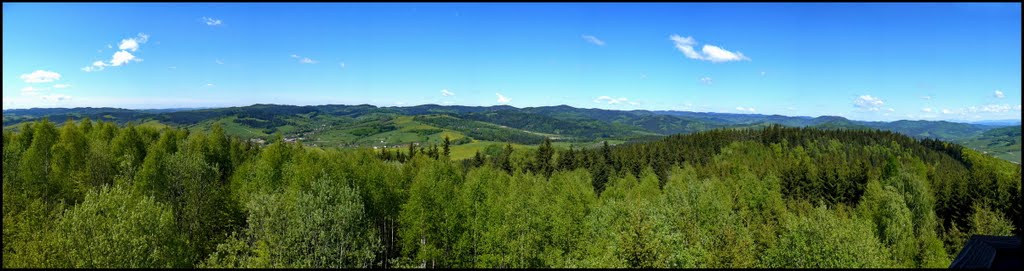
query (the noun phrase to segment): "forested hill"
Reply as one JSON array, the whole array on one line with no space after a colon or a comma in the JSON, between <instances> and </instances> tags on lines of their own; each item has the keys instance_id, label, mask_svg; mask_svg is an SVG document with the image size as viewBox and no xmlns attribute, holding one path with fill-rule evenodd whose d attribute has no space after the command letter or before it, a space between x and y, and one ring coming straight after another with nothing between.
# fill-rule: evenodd
<instances>
[{"instance_id":1,"label":"forested hill","mask_svg":"<svg viewBox=\"0 0 1024 271\"><path fill-rule=\"evenodd\" d=\"M276 137L265 147L228 134L219 123L206 132L148 125L118 125L105 121L66 122L60 126L45 120L23 123L18 131L3 131L3 267L307 267L433 267L541 268L546 267L765 267L770 268L947 267L970 235L1019 235L1022 228L1020 167L955 144L928 139L920 140L889 131L803 128L770 125L753 129L720 129L670 136L652 141L582 149L559 147L546 140L535 149L506 146L493 155L477 151L470 159L450 160L450 145L381 150L308 147Z\"/></svg>"},{"instance_id":2,"label":"forested hill","mask_svg":"<svg viewBox=\"0 0 1024 271\"><path fill-rule=\"evenodd\" d=\"M595 129L599 132L623 132L631 130L641 130L665 135L692 132L717 128L772 123L798 127L814 126L853 127L865 127L893 131L920 138L927 137L945 140L950 140L979 135L984 131L1000 126L933 121L868 122L850 120L837 116L805 117L794 117L774 115L714 113L678 111L652 111L640 110L626 111L576 108L563 105L557 106L518 108L510 106L460 106L424 105L405 107L378 107L370 105L340 105L300 106L257 104L252 106L208 109L136 110L109 108L40 108L4 110L4 127L10 126L25 121L47 117L53 120L78 119L85 117L119 122L155 120L170 124L190 125L213 119L235 116L273 123L279 119L303 114L357 117L375 113L405 115L445 114L515 127L529 128L541 132L596 136L585 132L559 131L554 127L570 122L575 125ZM610 137L614 135L596 135Z\"/></svg>"},{"instance_id":3,"label":"forested hill","mask_svg":"<svg viewBox=\"0 0 1024 271\"><path fill-rule=\"evenodd\" d=\"M38 109L3 110L4 129L17 129L20 123L45 117L58 122L85 118L123 123L181 127L194 131L208 131L215 122L223 126L229 135L250 139L268 140L277 132L286 138L317 146L368 147L391 147L410 144L438 144L445 135L458 140L458 157L463 158L475 151L496 143L510 142L525 145L535 145L545 137L560 141L593 146L607 139L617 143L642 140L680 133L690 133L721 128L747 128L778 124L794 127L813 127L831 129L876 129L892 131L917 138L929 138L961 142L981 136L984 132L999 126L938 121L911 121L877 122L856 121L834 116L796 117L773 115L634 110L626 111L576 108L564 105L556 106L518 108L507 106L460 106L424 105L404 107L378 107L370 105L336 105L302 106L258 104L252 106L188 110L133 110L110 108ZM976 144L971 146L986 152L1001 152L1001 157L1015 161L1011 151ZM477 144L463 146L464 142Z\"/></svg>"}]
</instances>

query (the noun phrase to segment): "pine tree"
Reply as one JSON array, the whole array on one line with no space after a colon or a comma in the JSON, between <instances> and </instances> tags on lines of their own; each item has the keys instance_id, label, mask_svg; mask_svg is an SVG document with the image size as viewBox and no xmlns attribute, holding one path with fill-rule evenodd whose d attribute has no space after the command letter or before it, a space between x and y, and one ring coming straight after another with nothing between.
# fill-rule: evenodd
<instances>
[{"instance_id":1,"label":"pine tree","mask_svg":"<svg viewBox=\"0 0 1024 271\"><path fill-rule=\"evenodd\" d=\"M545 138L541 145L538 148L537 157L535 163L534 170L542 174L546 177L550 177L552 170L551 161L554 151L551 145L550 138Z\"/></svg>"},{"instance_id":2,"label":"pine tree","mask_svg":"<svg viewBox=\"0 0 1024 271\"><path fill-rule=\"evenodd\" d=\"M449 157L450 153L450 140L448 136L446 135L443 142L443 154L445 157Z\"/></svg>"}]
</instances>

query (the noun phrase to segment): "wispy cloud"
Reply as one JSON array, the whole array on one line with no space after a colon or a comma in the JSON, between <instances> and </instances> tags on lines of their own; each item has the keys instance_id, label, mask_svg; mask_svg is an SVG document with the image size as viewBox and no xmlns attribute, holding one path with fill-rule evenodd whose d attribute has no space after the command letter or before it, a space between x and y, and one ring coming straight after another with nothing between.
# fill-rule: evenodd
<instances>
[{"instance_id":1,"label":"wispy cloud","mask_svg":"<svg viewBox=\"0 0 1024 271\"><path fill-rule=\"evenodd\" d=\"M880 107L884 105L884 101L879 98L868 95L863 95L855 99L853 103L856 107L864 109L871 111L879 111Z\"/></svg>"},{"instance_id":2,"label":"wispy cloud","mask_svg":"<svg viewBox=\"0 0 1024 271\"><path fill-rule=\"evenodd\" d=\"M594 36L590 35L582 35L581 37L586 41L592 44L599 45L597 46L602 46L606 43Z\"/></svg>"},{"instance_id":3,"label":"wispy cloud","mask_svg":"<svg viewBox=\"0 0 1024 271\"><path fill-rule=\"evenodd\" d=\"M135 37L124 39L120 42L118 47L119 51L115 52L108 63L101 61L96 61L89 65L80 69L86 72L101 71L105 69L105 67L112 66L120 66L132 62L139 62L143 60L130 53L135 52L140 48L140 45L146 43L149 37L148 34L140 33Z\"/></svg>"},{"instance_id":4,"label":"wispy cloud","mask_svg":"<svg viewBox=\"0 0 1024 271\"><path fill-rule=\"evenodd\" d=\"M674 43L676 49L683 53L687 58L699 60L708 61L715 63L747 60L751 60L738 51L734 53L714 45L706 44L702 47L701 52L697 52L693 47L698 43L691 37L684 37L674 34L670 36L670 40Z\"/></svg>"},{"instance_id":5,"label":"wispy cloud","mask_svg":"<svg viewBox=\"0 0 1024 271\"><path fill-rule=\"evenodd\" d=\"M57 102L70 100L72 97L67 95L61 94L52 94L48 95L44 95L39 97L44 100L49 101Z\"/></svg>"},{"instance_id":6,"label":"wispy cloud","mask_svg":"<svg viewBox=\"0 0 1024 271\"><path fill-rule=\"evenodd\" d=\"M225 63L219 59L215 59L215 63L221 65L222 65Z\"/></svg>"},{"instance_id":7,"label":"wispy cloud","mask_svg":"<svg viewBox=\"0 0 1024 271\"><path fill-rule=\"evenodd\" d=\"M442 89L440 92L442 96L448 97L451 96L455 96L455 93L452 92L446 89Z\"/></svg>"},{"instance_id":8,"label":"wispy cloud","mask_svg":"<svg viewBox=\"0 0 1024 271\"><path fill-rule=\"evenodd\" d=\"M599 96L593 100L593 102L598 103L606 103L612 105L614 104L627 103L629 102L627 98L623 97L618 98L614 98L607 96Z\"/></svg>"},{"instance_id":9,"label":"wispy cloud","mask_svg":"<svg viewBox=\"0 0 1024 271\"><path fill-rule=\"evenodd\" d=\"M930 100L933 98L930 96L924 95L926 96L920 96L921 99L926 100Z\"/></svg>"},{"instance_id":10,"label":"wispy cloud","mask_svg":"<svg viewBox=\"0 0 1024 271\"><path fill-rule=\"evenodd\" d=\"M998 90L997 89L994 93L994 95L996 98L1000 98L1001 99L1005 97L1004 93L1002 91Z\"/></svg>"},{"instance_id":11,"label":"wispy cloud","mask_svg":"<svg viewBox=\"0 0 1024 271\"><path fill-rule=\"evenodd\" d=\"M754 108L750 107L737 107L736 110L743 112L752 112L750 113L757 111Z\"/></svg>"},{"instance_id":12,"label":"wispy cloud","mask_svg":"<svg viewBox=\"0 0 1024 271\"><path fill-rule=\"evenodd\" d=\"M81 70L82 70L86 72L100 71L104 69L105 67L110 66L102 61L96 61L92 63L92 65L81 68Z\"/></svg>"},{"instance_id":13,"label":"wispy cloud","mask_svg":"<svg viewBox=\"0 0 1024 271\"><path fill-rule=\"evenodd\" d=\"M29 83L43 83L52 82L61 78L61 75L57 72L41 70L36 70L35 72L20 75L20 77L24 82Z\"/></svg>"},{"instance_id":14,"label":"wispy cloud","mask_svg":"<svg viewBox=\"0 0 1024 271\"><path fill-rule=\"evenodd\" d=\"M934 111L933 110L932 108L922 108L921 111L926 113L930 113Z\"/></svg>"},{"instance_id":15,"label":"wispy cloud","mask_svg":"<svg viewBox=\"0 0 1024 271\"><path fill-rule=\"evenodd\" d=\"M511 99L499 93L495 93L497 97L497 102L500 103L507 103L511 101Z\"/></svg>"},{"instance_id":16,"label":"wispy cloud","mask_svg":"<svg viewBox=\"0 0 1024 271\"><path fill-rule=\"evenodd\" d=\"M988 114L997 113L1005 113L1009 112L1013 110L1020 111L1021 109L1020 104L1015 107L1008 104L985 104L987 105L975 106L971 106L955 109L943 109L941 112L944 114L959 114L964 115L970 113L990 113Z\"/></svg>"},{"instance_id":17,"label":"wispy cloud","mask_svg":"<svg viewBox=\"0 0 1024 271\"><path fill-rule=\"evenodd\" d=\"M765 77L767 73L765 71L761 71L760 74L763 78L764 75Z\"/></svg>"},{"instance_id":18,"label":"wispy cloud","mask_svg":"<svg viewBox=\"0 0 1024 271\"><path fill-rule=\"evenodd\" d=\"M346 67L346 63L342 62L340 62L339 65L342 69L345 69Z\"/></svg>"},{"instance_id":19,"label":"wispy cloud","mask_svg":"<svg viewBox=\"0 0 1024 271\"><path fill-rule=\"evenodd\" d=\"M318 63L318 61L311 59L307 57L302 57L298 55L294 54L292 54L291 57L297 59L298 59L299 63L306 64L314 64Z\"/></svg>"},{"instance_id":20,"label":"wispy cloud","mask_svg":"<svg viewBox=\"0 0 1024 271\"><path fill-rule=\"evenodd\" d=\"M69 88L73 85L67 84L56 84L52 86L54 87L52 88L59 89Z\"/></svg>"},{"instance_id":21,"label":"wispy cloud","mask_svg":"<svg viewBox=\"0 0 1024 271\"><path fill-rule=\"evenodd\" d=\"M34 96L39 95L39 92L47 90L46 88L37 88L32 86L28 86L21 89L20 90L21 94L27 96Z\"/></svg>"},{"instance_id":22,"label":"wispy cloud","mask_svg":"<svg viewBox=\"0 0 1024 271\"><path fill-rule=\"evenodd\" d=\"M222 24L222 21L218 19L206 17L202 17L201 19L206 25L213 26L217 26Z\"/></svg>"},{"instance_id":23,"label":"wispy cloud","mask_svg":"<svg viewBox=\"0 0 1024 271\"><path fill-rule=\"evenodd\" d=\"M704 76L706 77L702 77L698 80L702 83L706 85L710 85L713 84L713 79L710 77Z\"/></svg>"},{"instance_id":24,"label":"wispy cloud","mask_svg":"<svg viewBox=\"0 0 1024 271\"><path fill-rule=\"evenodd\" d=\"M978 112L997 113L1007 112L1011 110L1012 107L1008 104L1004 104L1000 105L996 104L987 104L989 105L977 106L972 106L967 108L967 111L974 113Z\"/></svg>"}]
</instances>

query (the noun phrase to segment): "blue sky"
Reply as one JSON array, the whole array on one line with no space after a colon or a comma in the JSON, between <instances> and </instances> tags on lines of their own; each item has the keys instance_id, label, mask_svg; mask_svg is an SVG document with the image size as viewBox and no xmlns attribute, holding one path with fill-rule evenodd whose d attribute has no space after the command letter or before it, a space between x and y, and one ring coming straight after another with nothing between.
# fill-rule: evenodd
<instances>
[{"instance_id":1,"label":"blue sky","mask_svg":"<svg viewBox=\"0 0 1024 271\"><path fill-rule=\"evenodd\" d=\"M585 108L671 110L813 116L834 115L861 120L972 120L1021 118L1021 4L758 4L752 3L564 4L522 3L488 4L361 4L339 3L297 4L51 4L3 3L3 108L106 106L126 108L215 107L270 103L304 105L327 104L370 104L387 107L432 104L539 106L564 104Z\"/></svg>"}]
</instances>

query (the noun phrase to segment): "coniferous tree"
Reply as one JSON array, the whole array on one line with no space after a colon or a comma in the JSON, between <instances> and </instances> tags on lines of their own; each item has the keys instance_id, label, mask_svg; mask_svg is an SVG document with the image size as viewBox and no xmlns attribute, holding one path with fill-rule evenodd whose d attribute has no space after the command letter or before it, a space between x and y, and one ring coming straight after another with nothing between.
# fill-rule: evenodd
<instances>
[{"instance_id":1,"label":"coniferous tree","mask_svg":"<svg viewBox=\"0 0 1024 271\"><path fill-rule=\"evenodd\" d=\"M443 142L443 156L448 157L449 157L450 153L450 140L448 136L446 135Z\"/></svg>"}]
</instances>

